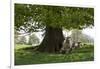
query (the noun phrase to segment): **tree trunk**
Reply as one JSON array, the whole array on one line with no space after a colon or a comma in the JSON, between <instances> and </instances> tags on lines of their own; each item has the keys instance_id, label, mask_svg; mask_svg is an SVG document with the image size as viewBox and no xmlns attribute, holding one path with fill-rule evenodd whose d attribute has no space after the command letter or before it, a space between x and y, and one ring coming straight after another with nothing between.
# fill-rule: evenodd
<instances>
[{"instance_id":1,"label":"tree trunk","mask_svg":"<svg viewBox=\"0 0 100 69\"><path fill-rule=\"evenodd\" d=\"M59 52L62 46L62 43L64 39L63 35L62 28L56 28L50 27L46 27L46 31L45 36L43 40L38 49L40 52L46 52L51 53L55 53Z\"/></svg>"}]
</instances>

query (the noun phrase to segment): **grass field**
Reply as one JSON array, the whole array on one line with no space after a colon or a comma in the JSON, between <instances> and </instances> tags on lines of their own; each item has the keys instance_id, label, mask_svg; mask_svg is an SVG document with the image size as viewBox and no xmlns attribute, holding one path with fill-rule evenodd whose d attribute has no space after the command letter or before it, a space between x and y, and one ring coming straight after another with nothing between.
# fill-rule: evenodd
<instances>
[{"instance_id":1,"label":"grass field","mask_svg":"<svg viewBox=\"0 0 100 69\"><path fill-rule=\"evenodd\" d=\"M93 61L94 59L94 46L85 46L83 47L72 51L72 53L68 54L56 54L42 53L38 52L33 50L32 46L26 45L16 45L15 48L15 65L23 65L34 64L38 64L53 63L57 63L68 62L72 62L87 61Z\"/></svg>"}]
</instances>

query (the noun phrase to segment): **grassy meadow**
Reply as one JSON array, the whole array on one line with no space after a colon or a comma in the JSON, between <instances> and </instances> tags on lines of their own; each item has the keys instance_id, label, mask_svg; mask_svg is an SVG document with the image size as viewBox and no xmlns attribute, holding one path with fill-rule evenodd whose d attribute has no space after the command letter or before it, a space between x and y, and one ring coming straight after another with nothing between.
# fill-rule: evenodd
<instances>
[{"instance_id":1,"label":"grassy meadow","mask_svg":"<svg viewBox=\"0 0 100 69\"><path fill-rule=\"evenodd\" d=\"M64 62L62 63L67 62L73 62L88 61L93 61L94 59L94 46L89 46L91 45L85 46L84 46L81 48L76 49L71 52L72 53L66 54L57 54L43 53L39 52L34 50L34 47L33 47L29 45L18 45L18 43L15 47L15 65L23 65L34 64L38 64L53 63L60 63Z\"/></svg>"}]
</instances>

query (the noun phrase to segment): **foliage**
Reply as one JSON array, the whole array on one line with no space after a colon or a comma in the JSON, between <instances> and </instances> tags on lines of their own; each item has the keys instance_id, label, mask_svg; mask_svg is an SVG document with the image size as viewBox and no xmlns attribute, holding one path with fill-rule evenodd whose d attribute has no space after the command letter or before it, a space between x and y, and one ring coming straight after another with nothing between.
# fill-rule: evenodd
<instances>
[{"instance_id":1,"label":"foliage","mask_svg":"<svg viewBox=\"0 0 100 69\"><path fill-rule=\"evenodd\" d=\"M16 45L15 52L15 65L20 65L33 64L37 64L52 63L56 63L69 62L73 62L88 61L93 61L94 59L94 49L93 51L94 47L95 46L83 46L83 47L72 51L72 53L68 54L52 54L48 53L50 54L46 53L43 53L36 51L33 50L33 47L24 45L20 46L21 45Z\"/></svg>"},{"instance_id":2,"label":"foliage","mask_svg":"<svg viewBox=\"0 0 100 69\"><path fill-rule=\"evenodd\" d=\"M28 44L32 44L30 45L35 44L39 44L39 38L34 34L33 34L29 36L29 40Z\"/></svg>"},{"instance_id":3,"label":"foliage","mask_svg":"<svg viewBox=\"0 0 100 69\"><path fill-rule=\"evenodd\" d=\"M15 20L15 29L18 30L23 30L27 32L39 31L41 29L45 29L46 26L58 27L62 28L62 27L67 29L71 29L76 28L81 29L91 25L93 25L94 21L93 19L94 17L94 9L92 8L87 8L73 7L57 6L52 6L46 5L48 6L43 5L39 5L25 4L15 4L15 16L14 14Z\"/></svg>"}]
</instances>

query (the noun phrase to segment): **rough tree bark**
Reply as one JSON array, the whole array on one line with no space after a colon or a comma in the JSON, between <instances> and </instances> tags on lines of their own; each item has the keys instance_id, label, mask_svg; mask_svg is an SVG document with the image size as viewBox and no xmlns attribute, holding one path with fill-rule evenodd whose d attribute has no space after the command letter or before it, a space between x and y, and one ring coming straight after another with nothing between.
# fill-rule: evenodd
<instances>
[{"instance_id":1,"label":"rough tree bark","mask_svg":"<svg viewBox=\"0 0 100 69\"><path fill-rule=\"evenodd\" d=\"M43 40L38 49L40 52L46 52L51 53L55 53L59 52L62 46L62 43L64 39L63 32L62 33L62 28L56 28L50 27L46 27L46 31L45 36Z\"/></svg>"}]
</instances>

